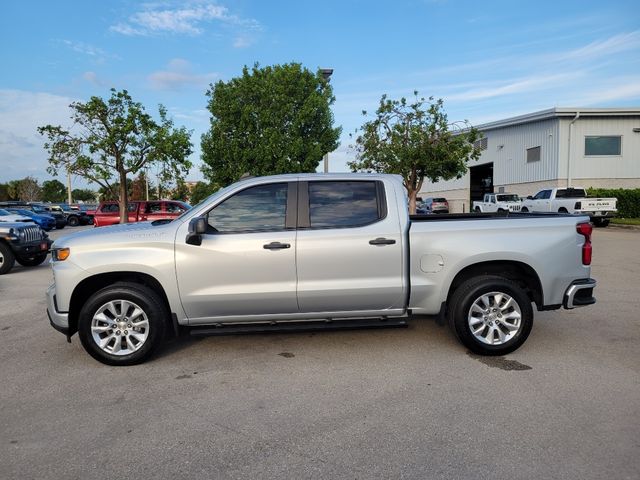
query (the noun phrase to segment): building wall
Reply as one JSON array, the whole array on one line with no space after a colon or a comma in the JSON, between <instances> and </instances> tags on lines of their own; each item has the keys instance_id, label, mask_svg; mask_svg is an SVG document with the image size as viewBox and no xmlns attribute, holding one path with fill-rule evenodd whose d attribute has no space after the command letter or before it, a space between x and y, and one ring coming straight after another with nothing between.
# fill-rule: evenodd
<instances>
[{"instance_id":1,"label":"building wall","mask_svg":"<svg viewBox=\"0 0 640 480\"><path fill-rule=\"evenodd\" d=\"M570 150L571 160L568 173L567 159L569 154L569 127L572 119L560 118L560 133L563 140L560 144L559 178L566 180L562 186L566 186L569 172L569 183L577 185L583 185L588 183L587 179L607 179L612 180L627 179L624 183L629 186L623 188L640 188L640 133L633 132L633 128L640 128L640 116L632 117L608 117L589 117L576 119L571 132L571 146ZM585 136L599 136L602 135L622 135L622 149L620 156L585 156Z\"/></svg>"},{"instance_id":2,"label":"building wall","mask_svg":"<svg viewBox=\"0 0 640 480\"><path fill-rule=\"evenodd\" d=\"M557 179L558 167L558 137L559 127L557 118L547 120L518 125L488 131L484 133L488 140L488 148L484 151L480 160L484 163L494 161L494 185L525 183ZM527 148L540 147L540 161L527 163Z\"/></svg>"}]
</instances>

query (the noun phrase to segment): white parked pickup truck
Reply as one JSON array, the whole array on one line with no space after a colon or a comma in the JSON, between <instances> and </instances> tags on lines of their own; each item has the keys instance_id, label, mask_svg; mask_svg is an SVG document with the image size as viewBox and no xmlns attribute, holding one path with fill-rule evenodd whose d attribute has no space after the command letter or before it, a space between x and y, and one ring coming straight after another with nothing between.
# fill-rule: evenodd
<instances>
[{"instance_id":1,"label":"white parked pickup truck","mask_svg":"<svg viewBox=\"0 0 640 480\"><path fill-rule=\"evenodd\" d=\"M521 201L518 195L509 193L488 193L484 195L483 201L473 201L473 210L478 213L487 212L519 212L521 208Z\"/></svg>"},{"instance_id":2,"label":"white parked pickup truck","mask_svg":"<svg viewBox=\"0 0 640 480\"><path fill-rule=\"evenodd\" d=\"M408 216L407 196L399 177L379 174L300 174L246 179L221 190L175 219L113 226L79 232L56 240L52 248L53 283L47 291L47 312L52 326L69 337L77 332L86 351L102 363L124 365L143 362L161 343L165 333L190 329L192 334L217 334L298 328L311 329L403 324L410 314L433 315L448 322L462 343L474 353L499 356L514 351L527 339L533 324L533 310L569 309L594 303L593 291L596 283L590 276L592 226L587 217L536 215L456 215Z\"/></svg>"},{"instance_id":3,"label":"white parked pickup truck","mask_svg":"<svg viewBox=\"0 0 640 480\"><path fill-rule=\"evenodd\" d=\"M584 188L552 188L539 191L535 196L529 196L522 204L521 212L551 212L566 213L589 216L594 225L598 227L606 227L609 223L611 218L615 216L617 212L617 198L589 198Z\"/></svg>"}]
</instances>

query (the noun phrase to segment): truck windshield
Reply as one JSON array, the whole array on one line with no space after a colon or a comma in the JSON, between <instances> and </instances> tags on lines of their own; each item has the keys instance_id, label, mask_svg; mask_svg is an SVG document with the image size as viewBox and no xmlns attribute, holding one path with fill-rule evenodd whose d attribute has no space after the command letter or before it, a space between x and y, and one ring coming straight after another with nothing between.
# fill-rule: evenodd
<instances>
[{"instance_id":1,"label":"truck windshield","mask_svg":"<svg viewBox=\"0 0 640 480\"><path fill-rule=\"evenodd\" d=\"M518 195L512 194L505 194L503 195L497 195L497 200L503 202L515 202L519 201L519 199Z\"/></svg>"}]
</instances>

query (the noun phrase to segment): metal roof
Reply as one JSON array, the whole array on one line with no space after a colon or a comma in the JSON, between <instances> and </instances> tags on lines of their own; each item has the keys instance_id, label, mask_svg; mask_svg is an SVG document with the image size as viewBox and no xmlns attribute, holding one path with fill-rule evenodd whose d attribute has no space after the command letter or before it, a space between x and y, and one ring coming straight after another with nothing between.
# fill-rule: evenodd
<instances>
[{"instance_id":1,"label":"metal roof","mask_svg":"<svg viewBox=\"0 0 640 480\"><path fill-rule=\"evenodd\" d=\"M610 108L555 107L550 109L535 112L505 119L478 125L475 128L482 131L490 130L504 127L561 117L573 118L579 113L580 117L623 117L636 116L640 117L640 107Z\"/></svg>"}]
</instances>

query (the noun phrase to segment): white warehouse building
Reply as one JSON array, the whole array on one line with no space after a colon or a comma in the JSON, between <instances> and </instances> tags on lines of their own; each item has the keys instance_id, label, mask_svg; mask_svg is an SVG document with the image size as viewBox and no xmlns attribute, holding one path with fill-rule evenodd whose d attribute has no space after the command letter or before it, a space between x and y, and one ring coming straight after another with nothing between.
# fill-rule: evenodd
<instances>
[{"instance_id":1,"label":"white warehouse building","mask_svg":"<svg viewBox=\"0 0 640 480\"><path fill-rule=\"evenodd\" d=\"M515 193L521 196L533 195L541 189L559 187L640 188L640 108L555 108L476 126L485 136L480 140L481 156L477 161L469 161L469 171L460 179L430 183L425 181L419 197L445 197L448 201L452 212L468 211L472 201L481 199L484 193L495 192Z\"/></svg>"}]
</instances>

